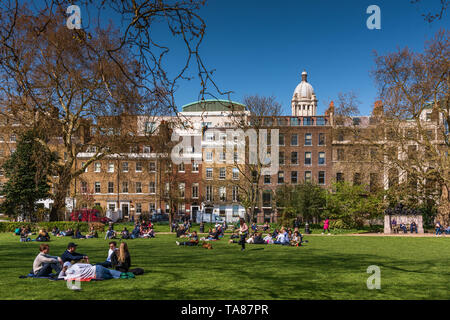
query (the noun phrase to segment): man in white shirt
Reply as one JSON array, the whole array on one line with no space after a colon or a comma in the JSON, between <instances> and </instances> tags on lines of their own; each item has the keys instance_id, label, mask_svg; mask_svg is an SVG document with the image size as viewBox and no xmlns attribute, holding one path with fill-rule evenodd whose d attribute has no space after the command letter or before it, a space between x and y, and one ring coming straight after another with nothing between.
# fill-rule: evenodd
<instances>
[{"instance_id":1,"label":"man in white shirt","mask_svg":"<svg viewBox=\"0 0 450 320\"><path fill-rule=\"evenodd\" d=\"M111 241L110 243L109 241L109 246L108 255L106 261L102 263L99 263L96 265L100 265L106 268L112 268L111 259L112 254L117 250L117 244L115 241Z\"/></svg>"},{"instance_id":2,"label":"man in white shirt","mask_svg":"<svg viewBox=\"0 0 450 320\"><path fill-rule=\"evenodd\" d=\"M61 258L57 256L53 256L49 255L49 244L41 244L39 249L40 253L36 257L33 263L33 274L37 277L45 277L49 276L54 269L58 274L60 271L63 263Z\"/></svg>"}]
</instances>

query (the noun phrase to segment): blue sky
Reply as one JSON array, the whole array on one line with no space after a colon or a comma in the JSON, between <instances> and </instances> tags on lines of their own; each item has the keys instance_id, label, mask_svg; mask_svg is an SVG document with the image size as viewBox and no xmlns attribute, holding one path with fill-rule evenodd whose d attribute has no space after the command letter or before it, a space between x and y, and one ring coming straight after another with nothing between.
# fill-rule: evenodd
<instances>
[{"instance_id":1,"label":"blue sky","mask_svg":"<svg viewBox=\"0 0 450 320\"><path fill-rule=\"evenodd\" d=\"M300 73L305 69L309 74L308 78L319 100L318 114L323 114L330 100L336 100L339 92L355 91L362 103L360 108L361 114L369 115L377 95L377 89L370 73L374 66L374 50L382 54L394 51L399 47L407 46L416 51L421 51L426 40L431 38L441 28L448 28L450 24L448 13L442 20L431 23L425 22L421 14L427 12L427 8L437 8L439 0L426 0L420 5L412 5L409 0L344 0L340 1L328 0L265 1L247 0L210 0L201 12L207 26L206 35L201 47L201 54L208 67L215 70L214 79L222 90L230 90L234 92L231 96L232 100L240 102L245 95L257 94L266 96L273 95L282 105L284 114L290 114L290 102L294 89L300 81ZM197 80L180 82L176 94L176 103L180 106L197 100L200 87ZM381 8L381 30L369 30L366 26L366 21L370 15L366 13L367 7L374 4ZM176 50L172 57L177 58Z\"/></svg>"}]
</instances>

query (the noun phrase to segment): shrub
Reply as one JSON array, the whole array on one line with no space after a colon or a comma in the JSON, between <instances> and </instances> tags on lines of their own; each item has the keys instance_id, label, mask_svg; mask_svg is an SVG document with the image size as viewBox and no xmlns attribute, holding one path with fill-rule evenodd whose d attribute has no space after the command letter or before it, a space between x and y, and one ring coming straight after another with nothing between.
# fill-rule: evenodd
<instances>
[{"instance_id":1,"label":"shrub","mask_svg":"<svg viewBox=\"0 0 450 320\"><path fill-rule=\"evenodd\" d=\"M106 226L102 223L98 222L92 222L90 223L89 224L89 228L90 230L91 226L93 226L95 231L103 232L105 227Z\"/></svg>"},{"instance_id":2,"label":"shrub","mask_svg":"<svg viewBox=\"0 0 450 320\"><path fill-rule=\"evenodd\" d=\"M66 230L69 228L75 229L79 228L81 232L89 232L89 227L87 222L75 222L59 221L54 222L40 222L36 223L16 222L0 222L0 232L13 232L17 227L28 226L30 227L32 231L37 231L40 229L46 229L49 233L55 226L62 230Z\"/></svg>"}]
</instances>

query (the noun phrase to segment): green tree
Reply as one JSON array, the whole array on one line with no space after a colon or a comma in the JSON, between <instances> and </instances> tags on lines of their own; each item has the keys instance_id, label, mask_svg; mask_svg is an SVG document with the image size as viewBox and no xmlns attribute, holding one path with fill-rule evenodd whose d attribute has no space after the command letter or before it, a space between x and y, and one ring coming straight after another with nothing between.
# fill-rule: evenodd
<instances>
[{"instance_id":1,"label":"green tree","mask_svg":"<svg viewBox=\"0 0 450 320\"><path fill-rule=\"evenodd\" d=\"M312 183L307 182L294 186L289 186L285 185L277 190L277 207L283 208L283 212L290 213L285 216L292 219L298 216L302 217L305 221L312 221L314 217L317 221L326 205L326 191L318 185Z\"/></svg>"},{"instance_id":2,"label":"green tree","mask_svg":"<svg viewBox=\"0 0 450 320\"><path fill-rule=\"evenodd\" d=\"M379 217L383 211L383 193L370 193L366 191L366 187L362 185L353 185L347 182L340 182L333 185L334 192L328 193L326 209L323 213L325 218L326 217L336 221L333 221L344 228L350 228L361 227L365 221Z\"/></svg>"},{"instance_id":3,"label":"green tree","mask_svg":"<svg viewBox=\"0 0 450 320\"><path fill-rule=\"evenodd\" d=\"M1 191L1 195L5 196L4 202L0 205L0 209L9 216L16 217L23 214L24 218L31 221L34 216L36 201L51 197L50 192L49 175L56 160L56 155L50 152L41 144L39 135L33 130L29 130L20 135L15 152L6 160L2 167L5 172L5 176L8 180Z\"/></svg>"}]
</instances>

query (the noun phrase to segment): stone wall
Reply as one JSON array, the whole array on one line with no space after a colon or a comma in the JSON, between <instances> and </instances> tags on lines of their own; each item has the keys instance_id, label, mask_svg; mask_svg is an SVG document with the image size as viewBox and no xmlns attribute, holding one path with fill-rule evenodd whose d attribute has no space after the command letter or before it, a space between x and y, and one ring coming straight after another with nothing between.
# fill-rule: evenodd
<instances>
[{"instance_id":1,"label":"stone wall","mask_svg":"<svg viewBox=\"0 0 450 320\"><path fill-rule=\"evenodd\" d=\"M399 227L400 223L404 223L407 227L407 231L410 232L409 226L411 222L415 222L417 226L417 229L418 233L424 233L423 224L423 219L421 215L413 215L409 216L403 215L385 215L384 220L384 232L385 234L389 234L393 233L391 226L391 221L395 219Z\"/></svg>"}]
</instances>

